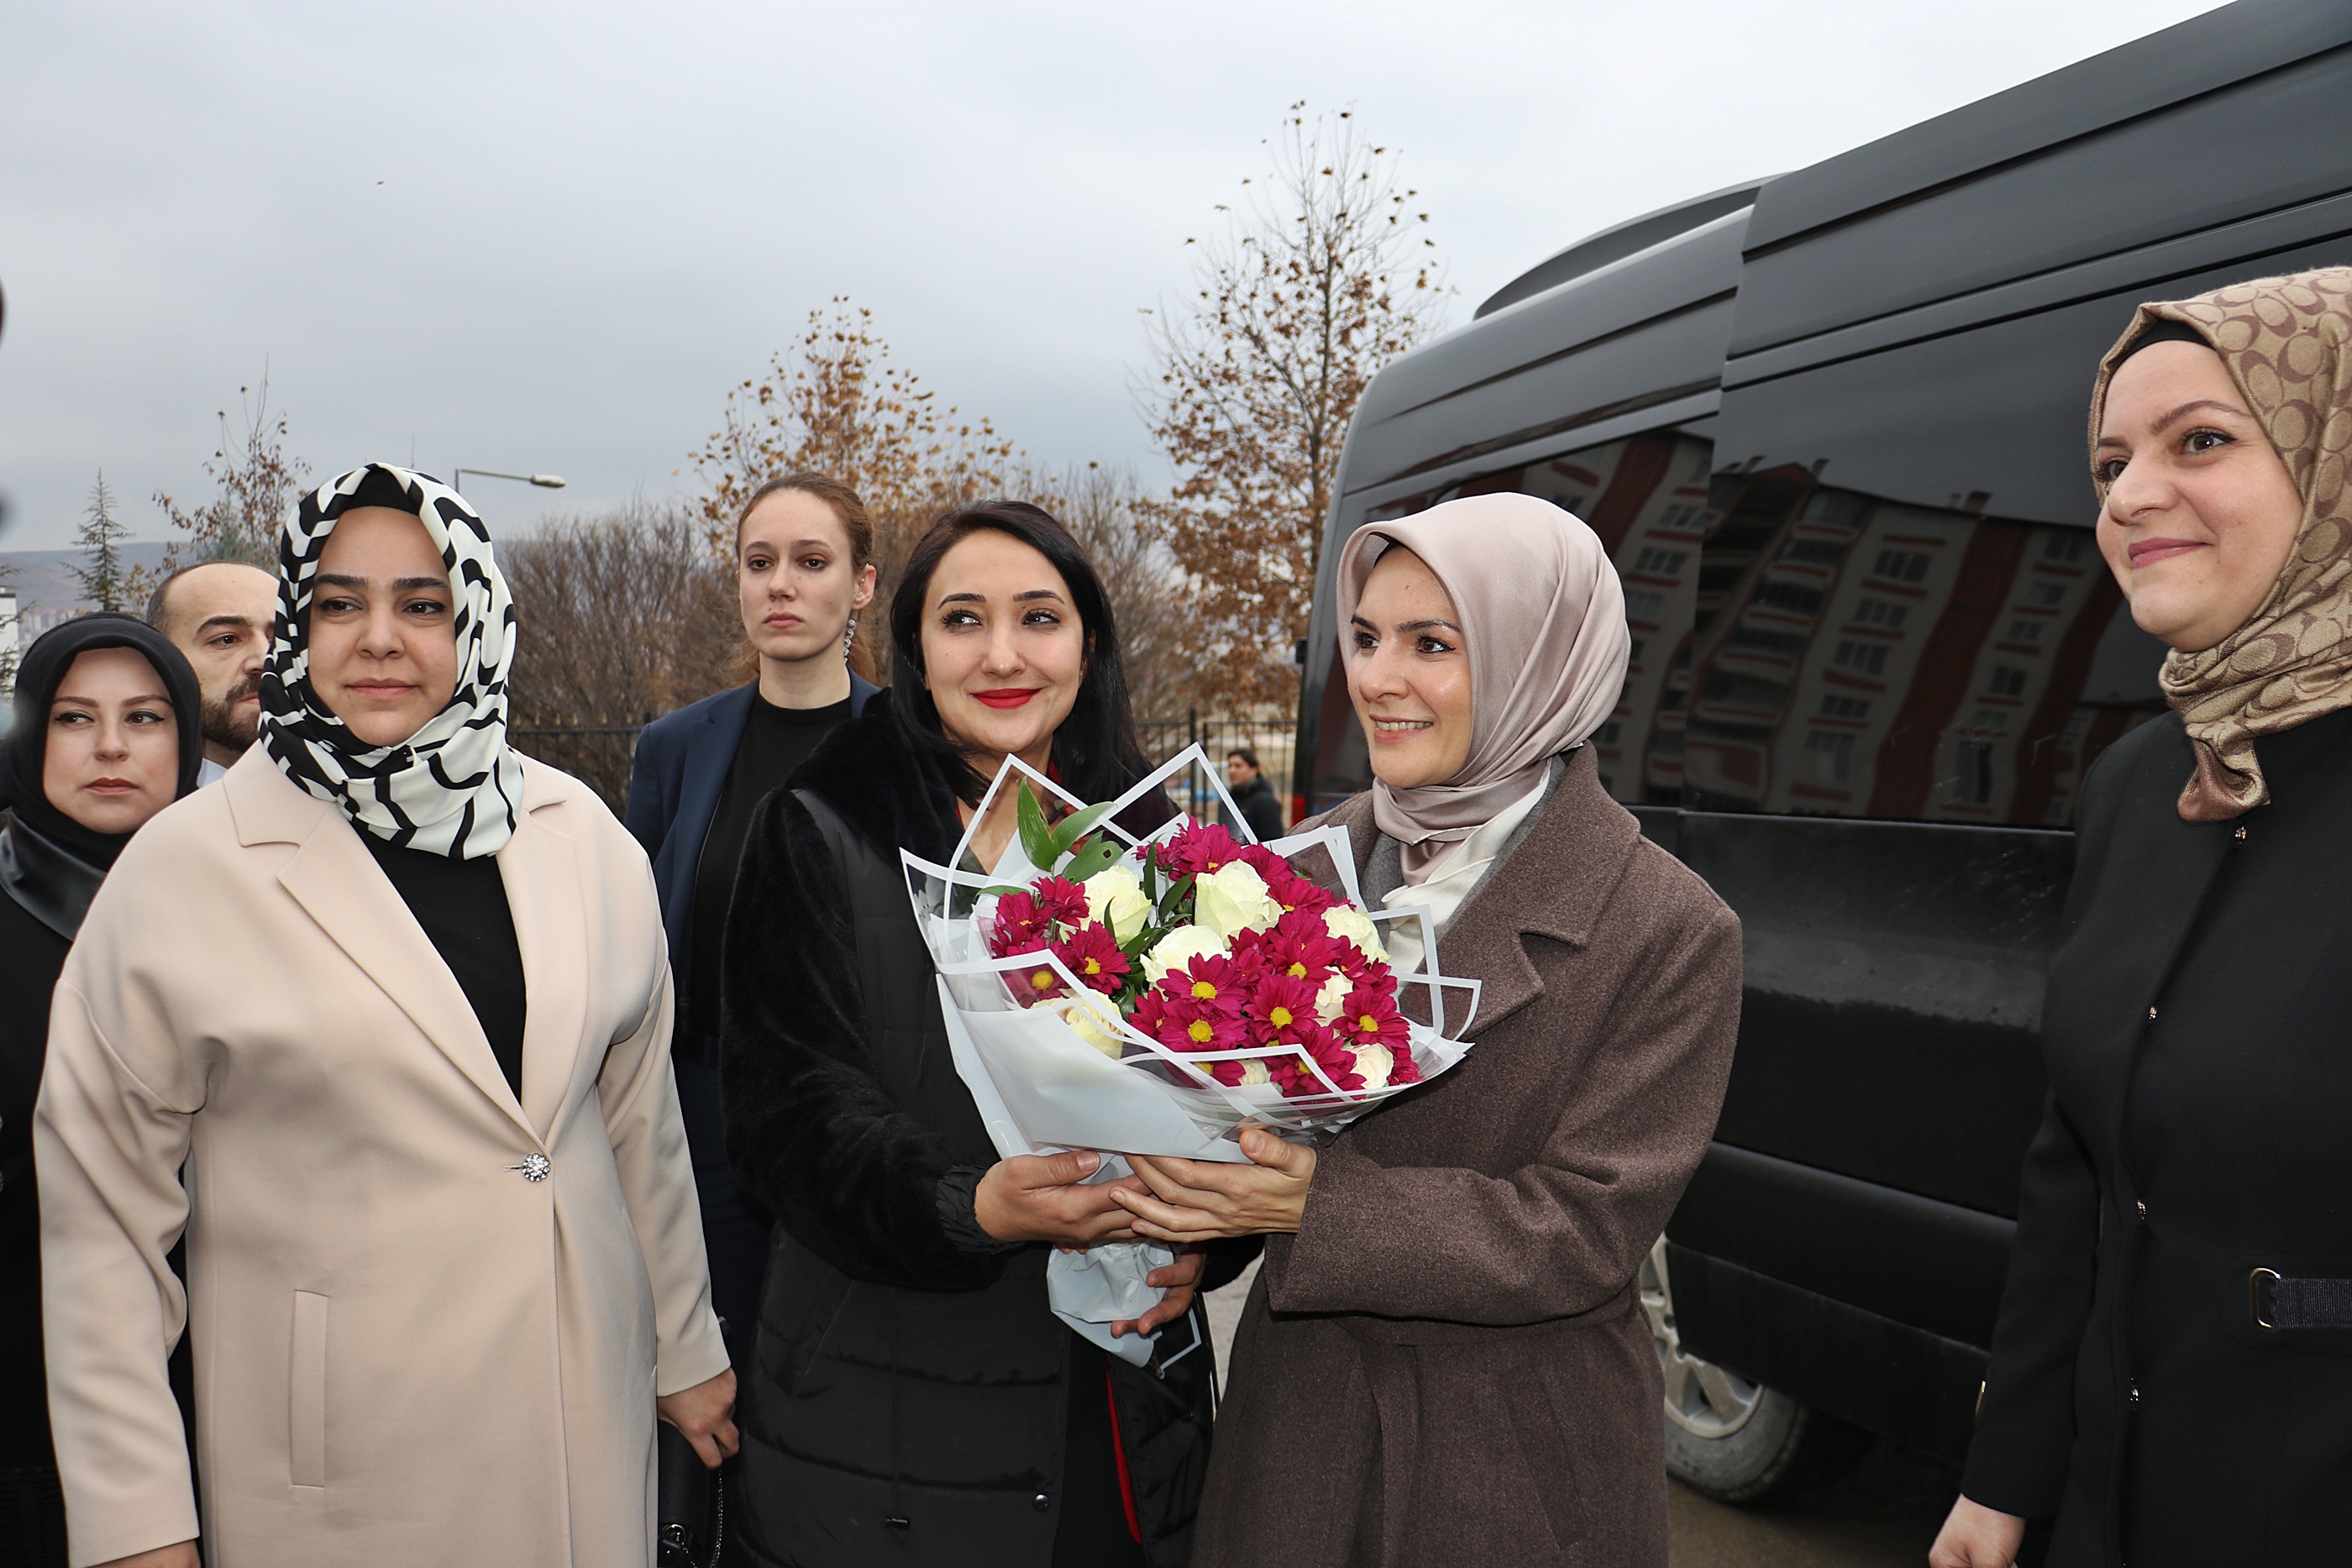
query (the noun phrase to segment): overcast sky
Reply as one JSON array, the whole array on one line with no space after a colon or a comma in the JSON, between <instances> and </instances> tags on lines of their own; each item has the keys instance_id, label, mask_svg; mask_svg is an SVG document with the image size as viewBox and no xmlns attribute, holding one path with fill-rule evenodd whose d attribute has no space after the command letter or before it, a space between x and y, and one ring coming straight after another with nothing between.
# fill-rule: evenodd
<instances>
[{"instance_id":1,"label":"overcast sky","mask_svg":"<svg viewBox=\"0 0 2352 1568\"><path fill-rule=\"evenodd\" d=\"M1146 361L1137 311L1184 290L1187 235L1208 235L1292 101L1354 109L1372 136L1400 148L1458 293L1451 320L1517 272L1596 227L1757 173L1798 167L2210 8L2206 0L1553 0L1542 5L1249 3L561 6L77 5L14 0L0 14L0 488L12 501L0 550L64 546L100 466L139 537L165 537L153 490L200 498L219 411L264 371L299 452L321 477L369 458L564 475L562 494L470 481L493 529L520 526L550 504L585 507L690 491L687 455L719 422L724 396L835 293L872 307L898 362L1045 461L1108 460L1164 476L1127 389Z\"/></svg>"}]
</instances>

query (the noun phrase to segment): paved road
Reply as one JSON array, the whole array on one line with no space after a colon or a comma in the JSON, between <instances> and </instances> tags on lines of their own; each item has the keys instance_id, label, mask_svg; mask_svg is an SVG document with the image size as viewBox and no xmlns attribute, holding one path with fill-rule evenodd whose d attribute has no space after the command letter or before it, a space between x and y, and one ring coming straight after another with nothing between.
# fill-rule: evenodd
<instances>
[{"instance_id":1,"label":"paved road","mask_svg":"<svg viewBox=\"0 0 2352 1568\"><path fill-rule=\"evenodd\" d=\"M1768 1510L1742 1510L1717 1504L1675 1483L1669 1491L1673 1568L1924 1568L1926 1553L1956 1491L1957 1475L1952 1469L1881 1448L1844 1479L1811 1497ZM1255 1268L1232 1286L1209 1296L1207 1305L1221 1372L1227 1362L1234 1331Z\"/></svg>"},{"instance_id":2,"label":"paved road","mask_svg":"<svg viewBox=\"0 0 2352 1568\"><path fill-rule=\"evenodd\" d=\"M1763 1510L1733 1509L1712 1501L1675 1483L1669 1484L1672 1568L1924 1568L1927 1552L1958 1489L1956 1469L1881 1447L1842 1481L1796 1502Z\"/></svg>"}]
</instances>

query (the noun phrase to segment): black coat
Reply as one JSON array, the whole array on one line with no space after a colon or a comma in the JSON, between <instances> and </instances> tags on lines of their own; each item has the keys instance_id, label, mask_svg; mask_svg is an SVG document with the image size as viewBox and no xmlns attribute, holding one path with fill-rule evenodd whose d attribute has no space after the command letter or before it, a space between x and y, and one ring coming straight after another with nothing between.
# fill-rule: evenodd
<instances>
[{"instance_id":1,"label":"black coat","mask_svg":"<svg viewBox=\"0 0 2352 1568\"><path fill-rule=\"evenodd\" d=\"M0 1470L52 1466L42 1346L38 1211L32 1148L33 1115L43 1068L52 995L69 946L68 939L35 916L5 889L0 889Z\"/></svg>"},{"instance_id":2,"label":"black coat","mask_svg":"<svg viewBox=\"0 0 2352 1568\"><path fill-rule=\"evenodd\" d=\"M1982 1504L2027 1517L2056 1516L2050 1564L2311 1564L2345 1561L2352 1538L2352 1326L2265 1330L2254 1321L2249 1275L2263 1267L2287 1276L2352 1281L2352 711L2328 716L2257 744L2274 800L2230 823L2188 824L2175 810L2192 757L2177 717L2147 723L2106 752L2084 785L2077 867L2045 1000L2043 1033L2052 1103L2024 1166L2017 1237L1964 1492Z\"/></svg>"},{"instance_id":3,"label":"black coat","mask_svg":"<svg viewBox=\"0 0 2352 1568\"><path fill-rule=\"evenodd\" d=\"M1283 836L1284 831L1281 804L1271 785L1262 774L1232 792L1234 803L1256 841L1264 841ZM1237 826L1232 820L1232 814L1221 807L1219 814L1223 825L1231 830Z\"/></svg>"},{"instance_id":4,"label":"black coat","mask_svg":"<svg viewBox=\"0 0 2352 1568\"><path fill-rule=\"evenodd\" d=\"M900 733L885 692L826 740L788 787L763 800L748 835L727 936L721 1054L730 1154L740 1180L778 1217L753 1368L742 1393L743 1493L736 1516L757 1561L812 1568L878 1563L1045 1568L1060 1513L1067 1372L1075 1336L1047 1308L1045 1246L993 1246L971 1224L970 1185L997 1156L951 1060L930 962L913 917L898 849L946 864L961 832L941 772ZM1116 1407L1147 1554L1154 1568L1177 1568L1186 1560L1209 1448L1211 1354L1205 1345L1160 1372L1110 1361ZM1162 1333L1163 1357L1189 1342L1181 1322Z\"/></svg>"}]
</instances>

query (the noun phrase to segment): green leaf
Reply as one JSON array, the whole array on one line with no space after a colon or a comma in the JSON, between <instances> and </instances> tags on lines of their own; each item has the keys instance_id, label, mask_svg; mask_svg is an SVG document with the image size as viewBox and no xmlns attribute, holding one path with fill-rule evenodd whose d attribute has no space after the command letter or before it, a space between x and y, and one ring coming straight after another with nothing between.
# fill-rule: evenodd
<instances>
[{"instance_id":1,"label":"green leaf","mask_svg":"<svg viewBox=\"0 0 2352 1568\"><path fill-rule=\"evenodd\" d=\"M1029 892L1029 888L1010 884L990 884L977 890L976 895L992 895L1002 897L1011 894L1024 894Z\"/></svg>"},{"instance_id":2,"label":"green leaf","mask_svg":"<svg viewBox=\"0 0 2352 1568\"><path fill-rule=\"evenodd\" d=\"M1155 905L1156 912L1177 924L1184 924L1181 913L1184 900L1191 894L1196 879L1195 874L1189 873L1173 882Z\"/></svg>"},{"instance_id":3,"label":"green leaf","mask_svg":"<svg viewBox=\"0 0 2352 1568\"><path fill-rule=\"evenodd\" d=\"M1097 840L1089 843L1074 856L1061 873L1072 881L1082 883L1118 863L1122 856L1121 847L1114 841Z\"/></svg>"},{"instance_id":4,"label":"green leaf","mask_svg":"<svg viewBox=\"0 0 2352 1568\"><path fill-rule=\"evenodd\" d=\"M1026 779L1019 783L1016 810L1018 834L1025 855L1041 872L1051 873L1061 853L1045 821L1043 810Z\"/></svg>"},{"instance_id":5,"label":"green leaf","mask_svg":"<svg viewBox=\"0 0 2352 1568\"><path fill-rule=\"evenodd\" d=\"M1097 803L1076 811L1051 830L1057 854L1069 852L1085 835L1099 821L1108 810L1108 803Z\"/></svg>"}]
</instances>

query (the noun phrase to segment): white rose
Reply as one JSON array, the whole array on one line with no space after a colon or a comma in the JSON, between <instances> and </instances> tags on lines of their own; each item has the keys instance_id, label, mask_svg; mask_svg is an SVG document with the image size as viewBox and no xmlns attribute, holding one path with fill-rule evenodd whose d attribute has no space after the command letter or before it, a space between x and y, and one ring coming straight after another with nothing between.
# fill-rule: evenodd
<instances>
[{"instance_id":1,"label":"white rose","mask_svg":"<svg viewBox=\"0 0 2352 1568\"><path fill-rule=\"evenodd\" d=\"M1244 862L1235 861L1199 879L1195 884L1195 919L1228 941L1244 930L1263 930L1274 926L1284 912L1281 905L1269 896L1266 884L1258 872Z\"/></svg>"},{"instance_id":2,"label":"white rose","mask_svg":"<svg viewBox=\"0 0 2352 1568\"><path fill-rule=\"evenodd\" d=\"M1347 976L1336 972L1326 980L1318 992L1314 1004L1318 1021L1328 1025L1337 1021L1352 986Z\"/></svg>"},{"instance_id":3,"label":"white rose","mask_svg":"<svg viewBox=\"0 0 2352 1568\"><path fill-rule=\"evenodd\" d=\"M1152 907L1144 895L1140 878L1132 871L1122 865L1108 868L1087 879L1083 885L1087 896L1089 918L1108 925L1115 941L1122 944L1131 939L1146 926Z\"/></svg>"},{"instance_id":4,"label":"white rose","mask_svg":"<svg viewBox=\"0 0 2352 1568\"><path fill-rule=\"evenodd\" d=\"M1339 904L1324 910L1323 920L1330 936L1353 943L1367 958L1375 962L1388 962L1388 956L1380 943L1377 927L1368 915L1353 906Z\"/></svg>"},{"instance_id":5,"label":"white rose","mask_svg":"<svg viewBox=\"0 0 2352 1568\"><path fill-rule=\"evenodd\" d=\"M1123 1038L1096 1009L1086 1002L1075 999L1065 999L1050 1005L1077 1036L1088 1045L1114 1061L1120 1059L1124 1045Z\"/></svg>"},{"instance_id":6,"label":"white rose","mask_svg":"<svg viewBox=\"0 0 2352 1568\"><path fill-rule=\"evenodd\" d=\"M1357 1070L1367 1090L1381 1088L1389 1083L1394 1063L1393 1053L1384 1045L1376 1042L1351 1048Z\"/></svg>"},{"instance_id":7,"label":"white rose","mask_svg":"<svg viewBox=\"0 0 2352 1568\"><path fill-rule=\"evenodd\" d=\"M1226 955L1229 946L1218 935L1199 925L1186 925L1172 931L1151 948L1142 958L1142 970L1149 984L1157 985L1171 968L1185 967L1200 956Z\"/></svg>"},{"instance_id":8,"label":"white rose","mask_svg":"<svg viewBox=\"0 0 2352 1568\"><path fill-rule=\"evenodd\" d=\"M1242 1061L1243 1071L1239 1086L1255 1086L1271 1082L1271 1076L1265 1061L1259 1059L1252 1059Z\"/></svg>"}]
</instances>

